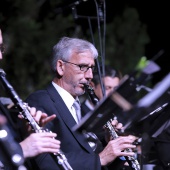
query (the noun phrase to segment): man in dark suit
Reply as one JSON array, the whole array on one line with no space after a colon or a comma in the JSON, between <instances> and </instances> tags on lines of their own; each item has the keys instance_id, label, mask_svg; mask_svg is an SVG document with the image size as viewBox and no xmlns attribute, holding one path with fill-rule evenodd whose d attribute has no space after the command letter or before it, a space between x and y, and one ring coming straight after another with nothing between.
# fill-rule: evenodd
<instances>
[{"instance_id":1,"label":"man in dark suit","mask_svg":"<svg viewBox=\"0 0 170 170\"><path fill-rule=\"evenodd\" d=\"M42 111L46 113L50 116L53 113L57 114L55 119L47 125L47 128L54 132L56 132L61 143L61 149L65 154L69 162L74 170L99 170L109 164L113 161L119 156L131 156L135 154L132 152L121 152L126 148L134 148L137 147L131 143L136 139L133 136L121 137L118 138L109 142L105 148L99 153L95 153L90 146L85 138L84 134L74 131L72 131L72 127L78 122L78 117L80 118L81 114L77 116L73 105L76 100L79 100L78 96L84 94L84 84L88 84L93 77L93 72L95 64L95 60L98 55L96 48L89 42L85 40L74 38L63 37L53 48L52 69L54 73L54 78L52 82L48 85L46 89L37 91L29 96L26 101L31 106L33 106ZM36 165L42 170L46 170L59 169L49 155L45 154L39 155L36 159ZM111 123L113 123L117 128L121 128L123 126L119 123L115 121Z\"/></svg>"}]
</instances>

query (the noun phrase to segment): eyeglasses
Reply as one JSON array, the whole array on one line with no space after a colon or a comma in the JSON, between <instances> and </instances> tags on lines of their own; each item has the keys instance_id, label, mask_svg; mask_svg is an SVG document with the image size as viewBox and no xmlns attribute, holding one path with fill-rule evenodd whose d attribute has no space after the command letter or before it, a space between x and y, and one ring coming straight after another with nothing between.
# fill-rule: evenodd
<instances>
[{"instance_id":1,"label":"eyeglasses","mask_svg":"<svg viewBox=\"0 0 170 170\"><path fill-rule=\"evenodd\" d=\"M0 44L0 49L1 53L4 53L5 52L5 48L4 44Z\"/></svg>"},{"instance_id":2,"label":"eyeglasses","mask_svg":"<svg viewBox=\"0 0 170 170\"><path fill-rule=\"evenodd\" d=\"M95 66L89 66L81 64L76 64L71 62L65 61L63 61L63 62L75 65L79 67L81 71L87 72L89 68L91 68L93 72L95 70Z\"/></svg>"}]
</instances>

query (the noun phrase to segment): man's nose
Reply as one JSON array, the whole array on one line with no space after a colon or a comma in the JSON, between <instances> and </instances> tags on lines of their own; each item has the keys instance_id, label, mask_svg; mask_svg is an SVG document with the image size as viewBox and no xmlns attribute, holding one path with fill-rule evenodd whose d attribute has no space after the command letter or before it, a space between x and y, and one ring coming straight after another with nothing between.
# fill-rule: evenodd
<instances>
[{"instance_id":1,"label":"man's nose","mask_svg":"<svg viewBox=\"0 0 170 170\"><path fill-rule=\"evenodd\" d=\"M85 78L92 79L93 77L93 73L92 68L90 68L83 74L85 74Z\"/></svg>"}]
</instances>

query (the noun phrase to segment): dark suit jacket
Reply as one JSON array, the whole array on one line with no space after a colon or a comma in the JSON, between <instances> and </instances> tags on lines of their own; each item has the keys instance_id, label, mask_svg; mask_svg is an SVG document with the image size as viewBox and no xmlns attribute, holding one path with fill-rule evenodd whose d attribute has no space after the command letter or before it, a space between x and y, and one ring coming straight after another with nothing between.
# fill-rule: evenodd
<instances>
[{"instance_id":1,"label":"dark suit jacket","mask_svg":"<svg viewBox=\"0 0 170 170\"><path fill-rule=\"evenodd\" d=\"M114 170L112 169L119 170L130 170L132 169L126 166L124 166L125 161L123 161L118 158L114 161L114 162L109 165L110 166L105 167L106 170ZM81 112L82 116L84 116L90 111L91 111L89 107L87 106L85 102L86 102L86 100L82 102L81 105ZM103 149L107 144L104 137L104 132L101 127L101 129L102 130L97 133L96 134L100 140L102 144Z\"/></svg>"},{"instance_id":2,"label":"dark suit jacket","mask_svg":"<svg viewBox=\"0 0 170 170\"><path fill-rule=\"evenodd\" d=\"M88 112L93 111L86 105L85 101L86 102L86 100L83 102L81 104L81 114L83 118ZM106 145L104 135L105 135L104 132L103 128L101 126L101 130L97 132L96 133L97 136L103 144L104 145Z\"/></svg>"},{"instance_id":3,"label":"dark suit jacket","mask_svg":"<svg viewBox=\"0 0 170 170\"><path fill-rule=\"evenodd\" d=\"M82 102L81 105L81 113L82 117L86 115L89 111L92 111L90 109L85 103L86 100Z\"/></svg>"},{"instance_id":4,"label":"dark suit jacket","mask_svg":"<svg viewBox=\"0 0 170 170\"><path fill-rule=\"evenodd\" d=\"M89 145L86 140L86 139L82 133L72 131L72 128L76 123L70 112L66 106L64 102L52 84L48 84L50 85L44 90L41 90L34 93L29 96L26 101L29 105L29 106L33 106L49 115L56 114L57 117L51 122L47 124L47 128L53 132L57 133L57 137L61 142L61 149L64 153L68 160L68 161L74 170L100 170L101 168L99 157L98 155L94 153ZM37 167L42 170L54 170L59 169L58 165L56 163L51 157L49 154L43 154L39 156L38 156L33 160Z\"/></svg>"}]
</instances>

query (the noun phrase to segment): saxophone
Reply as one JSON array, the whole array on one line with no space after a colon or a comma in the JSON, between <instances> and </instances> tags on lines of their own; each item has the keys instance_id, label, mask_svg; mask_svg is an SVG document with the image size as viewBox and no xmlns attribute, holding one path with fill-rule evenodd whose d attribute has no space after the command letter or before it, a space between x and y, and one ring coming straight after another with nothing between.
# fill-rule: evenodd
<instances>
[{"instance_id":1,"label":"saxophone","mask_svg":"<svg viewBox=\"0 0 170 170\"><path fill-rule=\"evenodd\" d=\"M24 119L29 123L33 130L37 133L46 132L51 132L47 129L42 129L44 128L39 126L39 125L34 119L30 113L30 108L27 103L24 103L21 98L19 98L18 94L17 94L12 86L8 81L5 76L6 75L3 69L0 69L0 80L1 80L4 87L7 91L11 97L12 100L16 106L18 108L19 112ZM56 161L56 157L57 158L57 162L62 169L65 170L73 170L73 169L68 162L66 157L62 151L61 150L57 153L55 153L51 154L52 158Z\"/></svg>"},{"instance_id":2,"label":"saxophone","mask_svg":"<svg viewBox=\"0 0 170 170\"><path fill-rule=\"evenodd\" d=\"M140 165L138 161L135 157L131 156L127 156L125 157L120 157L121 160L126 160L131 168L133 170L140 170ZM85 91L88 95L93 104L95 105L97 104L99 100L95 93L94 92L93 88L86 84L85 85L84 83ZM118 137L119 137L111 123L112 119L109 120L111 121L107 121L107 123L103 126L109 129L109 132L113 140L117 138ZM126 149L125 152L129 152L132 150L130 149Z\"/></svg>"}]
</instances>

